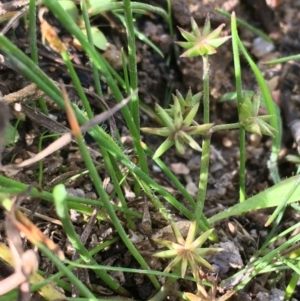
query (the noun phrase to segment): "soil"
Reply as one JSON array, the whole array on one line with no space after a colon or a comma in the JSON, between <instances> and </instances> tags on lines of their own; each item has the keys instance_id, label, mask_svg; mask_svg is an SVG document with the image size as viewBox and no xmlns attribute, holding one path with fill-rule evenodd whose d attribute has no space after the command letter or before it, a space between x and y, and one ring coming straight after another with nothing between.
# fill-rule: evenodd
<instances>
[{"instance_id":1,"label":"soil","mask_svg":"<svg viewBox=\"0 0 300 301\"><path fill-rule=\"evenodd\" d=\"M235 11L237 16L268 34L275 41L273 49L265 52L266 46L262 45L255 35L243 27L239 27L239 34L245 46L260 67L271 91L273 97L281 109L283 120L283 139L278 164L281 178L289 177L295 173L297 167L286 159L286 155L297 155L297 130L291 131L291 123L300 117L298 88L300 67L295 63L278 64L271 67L264 65L265 61L298 53L300 49L299 35L300 17L299 13L300 1L268 1L267 5L264 0L248 1L230 0L226 1L172 0L173 24L176 37L171 37L167 25L162 18L154 14L142 15L136 19L136 28L154 43L163 52L164 58L143 41L137 40L139 92L140 99L152 109L156 102L165 107L172 103L171 94L178 90L185 95L190 87L194 94L202 90L202 58L178 58L182 50L172 42L183 40L176 26L190 30L190 17L194 18L198 25L202 24L209 13L212 29L225 22L222 35L230 35L230 21L213 10L218 7L230 12ZM208 192L204 210L205 215L209 217L238 202L239 136L238 130L216 132L212 138ZM264 210L221 222L215 225L218 234L223 242L233 242L242 261L231 265L218 279L223 280L247 263L250 258L259 247L268 233L264 225L272 210ZM71 194L97 200L97 196L89 177L84 175L71 180L71 176L84 170L84 164L76 145L72 143L60 151L43 160L43 177L40 188L50 191L57 182L63 181ZM238 122L236 101L219 102L223 94L235 91L235 84L231 43L229 40L219 48L216 55L210 56L211 121L217 124ZM267 165L270 154L271 138L247 134L247 152L246 173L247 195L251 196L273 185ZM5 148L2 157L4 165L13 162L20 162L39 152L38 144L41 136L53 131L26 112L22 117L18 130L20 136L16 144ZM180 155L172 148L163 155L162 159L192 195L196 193L199 174L200 154L187 147L184 155ZM35 213L55 219L56 215L50 203L30 199L23 206L36 214L30 214L32 221L61 246L69 259L74 259L74 252L69 250L68 241L60 226L46 221ZM119 50L126 47L126 35L122 26L112 14L108 13L92 21L100 27L111 45L103 55L121 75ZM95 113L101 113L101 106L94 96L91 68L85 55L74 48L71 37L49 12L46 18L54 25L76 59L77 71L83 86L89 90L87 95ZM67 71L59 56L48 47L38 43L40 68L55 81L62 79L66 85L72 84ZM273 287L259 279L255 279L241 292L234 295L230 300L276 300L274 289L283 289L287 283L283 278ZM155 292L148 278L139 274L110 273L129 291L136 300L148 300ZM132 268L140 268L120 240L107 251L103 251L96 256L96 260L102 264ZM5 59L0 70L0 90L3 96L18 91L31 84ZM129 207L141 213L150 212L152 224L150 232L156 233L166 225L151 203L134 197L128 199ZM89 250L96 244L116 235L109 222L93 223L86 245ZM20 20L6 35L20 48L29 55L28 33L24 21ZM26 184L36 184L39 165L35 165L20 170L17 174L3 174ZM184 198L177 192L150 159L149 166L152 177L185 204ZM258 88L255 78L247 62L242 60L243 89L252 91ZM153 269L164 270L166 262L154 259L146 251L149 246L142 240L135 244ZM115 117L117 126L130 156L132 152L130 138L121 114L117 113ZM61 125L61 131L68 126L64 113L46 97L50 112ZM97 287L99 295L116 296L89 270L89 283ZM143 134L143 139L153 151L164 141L157 136ZM41 257L39 268L49 274L55 273L56 269L47 258ZM82 234L85 217L73 212L73 221L78 234ZM158 127L157 123L143 110L140 117L141 126ZM291 209L286 211L282 225L295 223L297 216ZM104 101L111 107L115 103L105 83L101 81L104 94ZM186 281L178 281L176 290L194 292L195 287ZM68 87L69 98L80 106L80 100L72 88ZM11 104L11 123L15 124L20 114ZM146 2L166 9L166 0L151 0ZM103 167L99 172L109 190L110 182ZM184 220L183 216L173 209L169 208L177 221ZM97 149L91 137L86 136L86 142L97 153ZM52 142L52 138L45 138L42 144L44 148ZM295 295L296 300L300 300L300 291L298 286ZM201 108L196 121L202 122ZM30 247L28 241L24 240L24 248ZM96 156L98 163L102 163L101 156ZM143 230L137 236L147 236ZM2 228L2 241L6 237ZM179 300L174 295L169 300ZM217 292L218 297L225 293Z\"/></svg>"}]
</instances>

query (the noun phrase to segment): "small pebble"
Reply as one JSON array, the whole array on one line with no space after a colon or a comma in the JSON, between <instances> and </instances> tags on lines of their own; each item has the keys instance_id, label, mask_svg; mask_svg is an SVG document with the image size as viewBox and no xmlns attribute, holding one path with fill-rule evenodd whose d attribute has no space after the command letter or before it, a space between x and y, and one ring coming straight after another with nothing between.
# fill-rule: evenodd
<instances>
[{"instance_id":1,"label":"small pebble","mask_svg":"<svg viewBox=\"0 0 300 301\"><path fill-rule=\"evenodd\" d=\"M260 58L264 56L268 53L272 52L275 48L274 44L264 40L263 38L259 37L258 37L254 39L251 52L258 58Z\"/></svg>"},{"instance_id":2,"label":"small pebble","mask_svg":"<svg viewBox=\"0 0 300 301\"><path fill-rule=\"evenodd\" d=\"M172 163L170 167L173 172L173 173L178 174L182 174L186 175L190 173L190 170L189 169L185 164L181 163Z\"/></svg>"},{"instance_id":3,"label":"small pebble","mask_svg":"<svg viewBox=\"0 0 300 301\"><path fill-rule=\"evenodd\" d=\"M195 183L191 182L186 185L186 189L189 194L193 196L195 196L198 190L198 189Z\"/></svg>"}]
</instances>

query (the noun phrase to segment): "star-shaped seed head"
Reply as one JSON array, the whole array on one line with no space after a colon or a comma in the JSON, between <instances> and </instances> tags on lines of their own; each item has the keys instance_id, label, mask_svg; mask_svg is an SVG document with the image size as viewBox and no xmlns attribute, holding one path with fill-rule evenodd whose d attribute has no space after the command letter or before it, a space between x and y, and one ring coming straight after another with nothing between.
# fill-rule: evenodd
<instances>
[{"instance_id":1,"label":"star-shaped seed head","mask_svg":"<svg viewBox=\"0 0 300 301\"><path fill-rule=\"evenodd\" d=\"M141 131L167 137L167 138L156 151L153 157L154 160L159 157L171 147L174 145L179 154L184 154L185 151L184 144L187 144L194 149L201 152L201 147L192 137L192 135L203 134L213 126L213 124L194 125L194 119L198 111L200 103L200 97L199 93L194 99L190 93L185 101L180 93L179 97L174 95L173 94L174 105L169 109L165 110L160 105L156 104L155 109L160 117L164 127L160 128L149 128L147 127L141 128Z\"/></svg>"},{"instance_id":2,"label":"star-shaped seed head","mask_svg":"<svg viewBox=\"0 0 300 301\"><path fill-rule=\"evenodd\" d=\"M175 42L184 49L188 49L180 57L187 57L204 56L211 55L216 53L216 49L228 40L232 36L219 37L223 28L226 24L222 24L217 28L211 32L211 27L209 18L208 14L204 26L202 33L197 24L193 18L191 18L191 22L192 32L189 32L181 28L178 29L182 35L186 40L186 42Z\"/></svg>"},{"instance_id":3,"label":"star-shaped seed head","mask_svg":"<svg viewBox=\"0 0 300 301\"><path fill-rule=\"evenodd\" d=\"M200 266L212 271L215 269L202 257L215 254L223 250L220 248L200 248L203 244L208 238L211 233L212 233L213 229L208 230L195 239L196 231L196 222L192 221L190 226L186 240L183 238L180 232L173 222L171 224L177 243L171 241L160 239L154 239L154 241L168 248L169 250L156 253L154 256L164 258L173 258L169 265L165 268L165 272L169 272L179 265L181 268L181 277L184 277L189 266L195 278L197 277L197 268Z\"/></svg>"},{"instance_id":4,"label":"star-shaped seed head","mask_svg":"<svg viewBox=\"0 0 300 301\"><path fill-rule=\"evenodd\" d=\"M240 107L240 123L243 128L247 131L256 134L260 136L265 135L273 137L276 130L266 122L272 118L272 115L268 115L258 116L260 105L260 96L256 91L251 98L245 95L242 103Z\"/></svg>"}]
</instances>

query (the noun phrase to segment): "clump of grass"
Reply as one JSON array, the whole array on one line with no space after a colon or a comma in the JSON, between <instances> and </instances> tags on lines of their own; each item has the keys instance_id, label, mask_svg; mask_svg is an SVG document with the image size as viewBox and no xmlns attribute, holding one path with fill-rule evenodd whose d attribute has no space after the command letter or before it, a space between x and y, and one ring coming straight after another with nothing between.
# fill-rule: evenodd
<instances>
[{"instance_id":1,"label":"clump of grass","mask_svg":"<svg viewBox=\"0 0 300 301\"><path fill-rule=\"evenodd\" d=\"M76 261L77 267L82 262L91 269L118 295L129 297L131 293L104 271L112 268L100 266L93 257L96 253L121 239L150 280L156 292L152 297L151 301L160 301L173 293L191 301L214 298L213 294L207 292L206 283L202 277L206 272L199 273L199 269L214 269L204 256L221 250L209 246L211 242L220 240L213 230L214 223L232 216L263 208L279 207L268 224L275 220L274 225L266 241L253 257L245 268L221 283L224 288L233 288L231 292L218 300L225 300L236 291L242 289L255 276L262 273L270 273L276 269L285 270L291 269L295 271L286 294L287 299L291 296L297 281L299 247L291 248L299 239L299 235L290 236L297 225L291 227L279 234L275 233L287 204L296 202L300 191L299 178L295 177L280 182L276 166L276 160L281 137L280 123L276 110L264 81L257 67L246 51L238 37L235 15L231 16L232 41L234 58L239 119L235 124L214 125L209 115L210 104L209 57L231 37L220 37L223 24L211 32L209 19L206 19L202 33L193 19L191 32L179 29L186 42L176 42L186 50L182 56L201 56L203 63L202 77L203 81L203 90L193 96L190 90L185 99L179 92L173 97L174 103L170 108L165 109L157 105L156 110L164 127L153 129L144 129L147 133L157 134L167 137L166 141L154 154L141 140L139 123L140 103L138 95L134 95L130 105L124 106L121 110L134 142L134 152L138 159L134 161L126 155L120 141L116 141L100 127L91 122L95 120L90 106L69 58L67 50L49 24L44 20L42 11L39 15L42 26L42 33L49 43L62 57L84 106L85 112L70 104L65 90L55 85L51 80L37 65L37 56L30 59L5 37L0 35L0 48L4 55L26 77L33 82L67 113L72 133L78 145L86 167L96 189L99 201L67 196L65 188L61 182L51 193L32 188L28 190L28 194L54 203L64 230L81 258ZM69 14L65 12L58 2L44 0L43 2L69 32L78 40L93 66L93 74L98 95L102 95L99 79L99 73L103 76L117 102L122 103L124 92L131 96L138 86L138 80L135 47L135 31L133 21L133 12L150 10L169 18L168 14L151 6L126 0L122 2L107 2L107 7L87 8L83 0L81 3L88 39ZM203 212L206 196L209 168L210 140L214 132L227 129L240 129L240 203L207 219ZM154 256L174 259L167 266L164 273L151 270L140 252L128 237L120 216L124 215L129 229L136 231L136 219L141 219L143 215L128 209L122 185L125 176L119 168L119 164L124 165L132 176L138 188L134 190L137 198L141 192L150 200L172 227L176 238L176 242L162 239L151 242L166 246L170 251L161 251ZM94 46L89 24L88 13L95 13L95 10L118 10L124 7L129 52L129 65L123 64L124 79L114 73ZM272 137L272 155L270 161L272 174L276 185L247 199L245 192L245 131ZM185 143L201 153L201 167L199 177L198 194L194 200L172 172L159 157L174 145L179 153L184 153ZM94 250L88 251L77 236L68 214L68 209L71 208L88 215L93 215L91 205L102 209L96 216L99 222L109 220L118 234L118 238L101 243ZM59 273L48 277L68 290L69 285L58 280L64 276L77 287L81 295L92 300L98 300L94 292L75 277L71 270L74 266L61 261L49 249L43 240L35 238L32 242L57 266ZM116 194L123 206L117 206L112 204L85 144L82 134L83 128L94 138L103 156L103 162L114 185ZM239 59L240 52L246 57L256 77L268 109L268 116L258 116L259 99L256 94L251 98L242 92L242 75ZM191 209L186 207L149 176L147 155L149 154L173 184L189 202ZM176 227L164 202L168 202L171 207L181 212L191 224L186 240ZM0 192L17 196L29 186L0 175ZM173 291L174 282L181 278L196 282L195 291L182 293ZM200 105L200 99L203 94L203 124L198 125L194 119ZM284 244L268 253L272 244L286 235L290 235ZM8 215L11 210L7 205L9 197L5 197L0 200ZM202 134L202 148L191 135ZM35 283L32 289L41 291L46 280L39 284ZM31 30L32 50L36 53L34 31ZM165 285L160 284L158 275L166 277ZM35 7L31 2L30 14L32 19ZM118 268L119 271L136 272L132 269ZM41 108L46 112L45 104L41 101ZM201 248L205 242L209 247ZM35 22L31 21L30 26L34 27ZM0 257L4 251L0 247ZM170 17L167 24L172 24ZM27 223L21 219L20 224ZM192 278L188 276L191 270Z\"/></svg>"}]
</instances>

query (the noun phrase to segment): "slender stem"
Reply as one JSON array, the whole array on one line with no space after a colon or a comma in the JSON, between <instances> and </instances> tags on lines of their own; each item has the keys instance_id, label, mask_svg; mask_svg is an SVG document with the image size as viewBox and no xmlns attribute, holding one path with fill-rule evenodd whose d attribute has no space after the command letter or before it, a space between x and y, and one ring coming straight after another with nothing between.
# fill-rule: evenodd
<instances>
[{"instance_id":1,"label":"slender stem","mask_svg":"<svg viewBox=\"0 0 300 301\"><path fill-rule=\"evenodd\" d=\"M212 128L208 130L207 135L210 135L217 131L224 130L240 129L241 127L240 128L240 123L234 123L230 124L226 124L216 125L212 127Z\"/></svg>"},{"instance_id":2,"label":"slender stem","mask_svg":"<svg viewBox=\"0 0 300 301\"><path fill-rule=\"evenodd\" d=\"M196 205L194 217L196 221L198 230L201 227L201 217L203 214L203 210L206 197L208 178L209 167L210 147L210 135L203 137L202 146L202 151L200 167L199 183L196 201ZM209 87L209 66L208 55L204 55L206 56L202 56L203 62L203 116L204 124L209 123L210 118L209 114L210 106L209 108L210 97L209 92L210 94ZM213 232L209 239L216 242L218 239L216 235Z\"/></svg>"},{"instance_id":3,"label":"slender stem","mask_svg":"<svg viewBox=\"0 0 300 301\"><path fill-rule=\"evenodd\" d=\"M167 6L168 22L170 35L173 39L174 33L173 27L172 16L172 11L171 0L167 0Z\"/></svg>"},{"instance_id":4,"label":"slender stem","mask_svg":"<svg viewBox=\"0 0 300 301\"><path fill-rule=\"evenodd\" d=\"M113 157L109 155L108 151L103 147L100 148L101 152L103 156L105 164L111 177L114 186L121 204L123 209L124 208L128 209L128 207L122 190L120 186L119 181L122 179L118 178L118 174L117 167L118 169L117 163L113 161L114 159ZM127 222L127 226L132 230L134 231L136 227L129 214L124 214Z\"/></svg>"},{"instance_id":5,"label":"slender stem","mask_svg":"<svg viewBox=\"0 0 300 301\"><path fill-rule=\"evenodd\" d=\"M202 146L202 150L200 171L198 191L196 200L196 204L195 217L197 222L197 226L200 227L200 216L202 213L206 196L207 185L208 177L209 159L210 149L210 135L203 138ZM202 56L203 62L203 114L204 124L209 123L209 67L208 56Z\"/></svg>"},{"instance_id":6,"label":"slender stem","mask_svg":"<svg viewBox=\"0 0 300 301\"><path fill-rule=\"evenodd\" d=\"M60 134L53 134L45 135L48 133L47 131L43 133L42 134L39 139L38 145L38 149L39 153L41 150L42 152L43 140L47 138L52 138L56 139L59 135ZM38 182L40 187L43 187L43 174L44 176L43 169L43 160L40 160L39 163L39 171Z\"/></svg>"},{"instance_id":7,"label":"slender stem","mask_svg":"<svg viewBox=\"0 0 300 301\"><path fill-rule=\"evenodd\" d=\"M168 23L169 23L169 16L166 12L166 11L156 6L138 2L132 2L130 5L132 10L135 10L144 11L145 14L150 12L155 13L159 15ZM106 11L116 10L120 10L123 11L125 5L124 1L122 2L112 2L112 1L109 3L105 3L105 7L104 4L101 8L100 2L96 7L89 9L89 15L91 16L100 14Z\"/></svg>"},{"instance_id":8,"label":"slender stem","mask_svg":"<svg viewBox=\"0 0 300 301\"><path fill-rule=\"evenodd\" d=\"M233 11L231 20L232 36L232 41L234 57L234 62L237 58L239 64L239 60L238 51L240 49L250 66L255 76L260 88L264 98L268 114L273 115L270 121L270 125L278 132L272 139L272 149L270 158L268 163L268 167L274 183L280 183L280 178L277 164L278 154L280 150L281 141L282 133L282 124L280 114L278 114L276 110L276 106L273 101L268 87L259 69L255 63L251 58L248 53L238 36L235 13ZM235 71L240 74L240 69ZM235 70L237 67L235 62L235 64Z\"/></svg>"},{"instance_id":9,"label":"slender stem","mask_svg":"<svg viewBox=\"0 0 300 301\"><path fill-rule=\"evenodd\" d=\"M136 58L136 52L135 31L133 21L132 11L131 4L131 0L123 0L124 8L124 12L126 28L128 43L128 48L129 70L129 79L131 91L129 92L135 91L138 87L137 65ZM139 98L137 93L132 98L130 105L129 103L132 118L137 130L135 131L135 135L134 139L139 142L140 138L140 119ZM135 194L138 196L140 193L140 187L135 180L134 188ZM145 154L143 156L139 157L141 166L147 166ZM135 144L134 146L136 154L140 149L140 144ZM134 132L131 132L131 135L134 136Z\"/></svg>"},{"instance_id":10,"label":"slender stem","mask_svg":"<svg viewBox=\"0 0 300 301\"><path fill-rule=\"evenodd\" d=\"M299 60L300 58L300 54L295 54L297 55L285 56L285 57L272 60L265 62L264 61L264 65L269 65L283 63L290 61Z\"/></svg>"},{"instance_id":11,"label":"slender stem","mask_svg":"<svg viewBox=\"0 0 300 301\"><path fill-rule=\"evenodd\" d=\"M254 27L248 23L239 18L236 18L237 24L244 27L245 28L251 32L256 36L258 36L271 43L273 42L271 38L266 34L262 31ZM224 16L230 19L230 13L218 8L216 8L215 11L219 14Z\"/></svg>"},{"instance_id":12,"label":"slender stem","mask_svg":"<svg viewBox=\"0 0 300 301\"><path fill-rule=\"evenodd\" d=\"M95 48L93 41L93 37L92 35L90 23L88 13L87 11L86 0L81 0L81 6L83 18L85 24L85 28L87 33L88 40L90 43L91 47ZM93 61L91 61L92 68L94 81L95 89L96 93L101 97L103 97L100 81L99 72Z\"/></svg>"},{"instance_id":13,"label":"slender stem","mask_svg":"<svg viewBox=\"0 0 300 301\"><path fill-rule=\"evenodd\" d=\"M133 92L137 89L138 85L137 71L136 56L136 47L134 29L133 19L131 7L131 0L123 0L124 8L124 12L126 25L126 29L128 42L128 48L129 68L129 72L130 86ZM131 112L134 122L139 130L140 119L139 121L140 114L139 116L139 100L137 95L132 98L132 100L130 104L131 108Z\"/></svg>"},{"instance_id":14,"label":"slender stem","mask_svg":"<svg viewBox=\"0 0 300 301\"><path fill-rule=\"evenodd\" d=\"M36 25L36 9L35 0L30 0L29 3L29 28L30 40L31 56L32 60L36 63L38 62L37 43L36 34L37 36Z\"/></svg>"},{"instance_id":15,"label":"slender stem","mask_svg":"<svg viewBox=\"0 0 300 301\"><path fill-rule=\"evenodd\" d=\"M296 290L295 290L299 279L300 277L300 276L294 269L294 271L287 287L286 288L285 292L285 296L284 300L290 300L293 294ZM300 264L299 260L296 266L297 266L298 270L300 269Z\"/></svg>"},{"instance_id":16,"label":"slender stem","mask_svg":"<svg viewBox=\"0 0 300 301\"><path fill-rule=\"evenodd\" d=\"M36 0L30 0L29 3L29 25L30 45L31 55L32 61L36 64L38 64L38 58L37 41L36 34L37 36L36 21ZM44 98L40 98L39 100L39 104L42 111L45 115L49 114L46 103Z\"/></svg>"},{"instance_id":17,"label":"slender stem","mask_svg":"<svg viewBox=\"0 0 300 301\"><path fill-rule=\"evenodd\" d=\"M73 65L71 61L70 60L68 53L65 51L61 53L61 55L67 67L73 83L79 96L82 103L89 119L92 119L94 115L89 103L89 102L83 89L77 74Z\"/></svg>"},{"instance_id":18,"label":"slender stem","mask_svg":"<svg viewBox=\"0 0 300 301\"><path fill-rule=\"evenodd\" d=\"M236 21L235 15L232 14L231 24L232 36L232 42L234 62L235 78L236 83L237 101L238 110L240 116L240 110L243 100L242 84L241 73L240 61L238 43L237 41L238 37ZM240 129L239 137L240 143L240 165L239 184L240 188L239 189L239 197L241 203L246 199L245 178L245 174L246 166L245 168L246 156L246 146L245 131L241 126Z\"/></svg>"},{"instance_id":19,"label":"slender stem","mask_svg":"<svg viewBox=\"0 0 300 301\"><path fill-rule=\"evenodd\" d=\"M130 93L130 86L128 72L127 68L127 64L125 54L123 49L122 47L121 52L122 66L123 70L125 86L126 86L126 91L129 96Z\"/></svg>"},{"instance_id":20,"label":"slender stem","mask_svg":"<svg viewBox=\"0 0 300 301\"><path fill-rule=\"evenodd\" d=\"M38 183L40 187L43 187L43 161L42 159L39 163L39 168ZM40 152L42 148L42 143L44 138L44 134L46 133L42 133L42 135L40 137L38 144L38 151Z\"/></svg>"},{"instance_id":21,"label":"slender stem","mask_svg":"<svg viewBox=\"0 0 300 301\"><path fill-rule=\"evenodd\" d=\"M54 200L56 211L59 218L63 225L63 228L66 233L71 244L86 263L90 262L91 257L87 250L82 243L77 234L75 231L74 227L70 218L67 203L65 200L66 196L67 196L67 192L63 184L57 184L59 185L55 186L53 190Z\"/></svg>"},{"instance_id":22,"label":"slender stem","mask_svg":"<svg viewBox=\"0 0 300 301\"><path fill-rule=\"evenodd\" d=\"M204 55L206 56L202 56L203 62L203 104L204 108L203 115L203 122L204 124L208 124L210 119L209 117L210 103L209 84L209 66L208 55Z\"/></svg>"},{"instance_id":23,"label":"slender stem","mask_svg":"<svg viewBox=\"0 0 300 301\"><path fill-rule=\"evenodd\" d=\"M108 72L111 74L112 78L114 78L116 83L119 85L121 89L127 89L127 87L124 80L114 68L103 58L103 63ZM128 86L129 88L129 83Z\"/></svg>"},{"instance_id":24,"label":"slender stem","mask_svg":"<svg viewBox=\"0 0 300 301\"><path fill-rule=\"evenodd\" d=\"M198 190L196 202L195 214L195 218L197 223L197 227L200 227L201 220L200 217L201 217L203 213L203 209L206 197L209 167L210 146L210 142L211 142L210 136L208 136L203 138L202 147L202 153L201 160L200 173Z\"/></svg>"}]
</instances>

